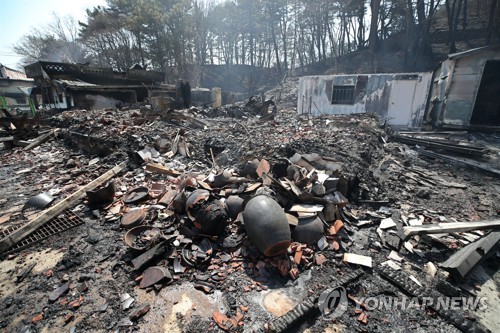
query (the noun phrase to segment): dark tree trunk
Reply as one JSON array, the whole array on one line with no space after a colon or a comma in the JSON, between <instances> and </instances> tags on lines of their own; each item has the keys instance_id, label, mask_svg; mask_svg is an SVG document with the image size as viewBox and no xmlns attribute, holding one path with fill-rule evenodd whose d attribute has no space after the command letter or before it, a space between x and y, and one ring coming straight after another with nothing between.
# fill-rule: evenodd
<instances>
[{"instance_id":1,"label":"dark tree trunk","mask_svg":"<svg viewBox=\"0 0 500 333\"><path fill-rule=\"evenodd\" d=\"M274 25L271 27L271 31L274 49L276 60L276 64L278 71L280 74L282 73L281 64L279 56L279 49L275 32Z\"/></svg>"},{"instance_id":2,"label":"dark tree trunk","mask_svg":"<svg viewBox=\"0 0 500 333\"><path fill-rule=\"evenodd\" d=\"M487 33L486 42L487 45L491 44L492 40L492 37L494 29L495 19L498 3L499 0L491 0L490 12L489 16L488 25L488 29Z\"/></svg>"},{"instance_id":3,"label":"dark tree trunk","mask_svg":"<svg viewBox=\"0 0 500 333\"><path fill-rule=\"evenodd\" d=\"M380 6L381 0L371 0L370 7L371 5L371 14L372 12L371 20L369 38L369 46L371 51L375 53L377 51L378 47L378 22Z\"/></svg>"},{"instance_id":4,"label":"dark tree trunk","mask_svg":"<svg viewBox=\"0 0 500 333\"><path fill-rule=\"evenodd\" d=\"M446 0L446 6L448 22L449 36L449 40L448 40L450 48L450 53L454 53L457 51L456 46L456 38L459 20L460 14L462 7L463 0Z\"/></svg>"}]
</instances>

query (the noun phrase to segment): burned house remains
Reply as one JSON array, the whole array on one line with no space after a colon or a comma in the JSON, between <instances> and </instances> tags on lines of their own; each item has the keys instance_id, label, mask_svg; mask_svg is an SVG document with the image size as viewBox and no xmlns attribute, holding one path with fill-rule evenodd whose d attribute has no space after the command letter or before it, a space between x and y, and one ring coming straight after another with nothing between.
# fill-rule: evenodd
<instances>
[{"instance_id":1,"label":"burned house remains","mask_svg":"<svg viewBox=\"0 0 500 333\"><path fill-rule=\"evenodd\" d=\"M334 75L301 77L299 81L298 114L309 114L317 116L323 114L344 114L375 113L390 125L397 127L417 128L421 126L431 80L431 73L399 73L397 74L366 74L350 75L344 74Z\"/></svg>"},{"instance_id":2,"label":"burned house remains","mask_svg":"<svg viewBox=\"0 0 500 333\"><path fill-rule=\"evenodd\" d=\"M31 92L37 107L44 105L48 108L61 109L69 109L74 108L85 109L115 107L121 105L142 102L156 97L166 99L178 100L180 94L174 85L162 84L165 80L165 74L161 72L145 70L140 67L133 67L124 72L118 72L108 68L95 67L84 64L74 64L47 62L40 61L25 67L27 77L35 79L36 88Z\"/></svg>"},{"instance_id":3,"label":"burned house remains","mask_svg":"<svg viewBox=\"0 0 500 333\"><path fill-rule=\"evenodd\" d=\"M500 92L500 46L488 46L449 55L433 72L432 88L425 115L425 121L435 126L444 128L467 129L487 129L500 128L500 101L498 97Z\"/></svg>"},{"instance_id":4,"label":"burned house remains","mask_svg":"<svg viewBox=\"0 0 500 333\"><path fill-rule=\"evenodd\" d=\"M10 68L0 64L0 108L8 110L17 110L30 111L30 93L33 86L33 79L28 78L24 73Z\"/></svg>"}]
</instances>

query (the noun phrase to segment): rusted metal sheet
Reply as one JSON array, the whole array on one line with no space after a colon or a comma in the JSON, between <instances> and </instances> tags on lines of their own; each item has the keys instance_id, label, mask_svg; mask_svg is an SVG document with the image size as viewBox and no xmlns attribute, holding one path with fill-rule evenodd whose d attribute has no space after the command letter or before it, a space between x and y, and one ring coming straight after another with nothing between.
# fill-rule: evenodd
<instances>
[{"instance_id":1,"label":"rusted metal sheet","mask_svg":"<svg viewBox=\"0 0 500 333\"><path fill-rule=\"evenodd\" d=\"M335 75L323 76L310 76L300 78L299 83L298 112L312 115L331 114L348 114L370 112L376 113L391 126L415 128L420 126L424 115L432 73L401 73L398 74Z\"/></svg>"}]
</instances>

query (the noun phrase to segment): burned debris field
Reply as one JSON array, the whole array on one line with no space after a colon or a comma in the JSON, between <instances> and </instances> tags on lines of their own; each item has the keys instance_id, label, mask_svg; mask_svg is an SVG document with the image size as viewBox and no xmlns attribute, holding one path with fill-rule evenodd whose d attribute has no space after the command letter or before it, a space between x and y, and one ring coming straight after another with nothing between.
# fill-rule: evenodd
<instances>
[{"instance_id":1,"label":"burned debris field","mask_svg":"<svg viewBox=\"0 0 500 333\"><path fill-rule=\"evenodd\" d=\"M374 114L308 116L295 113L297 80L281 85L282 97L270 106L256 98L246 102L214 108L195 108L157 112L148 105L113 109L42 112L21 130L12 130L20 119L3 117L4 134L16 133L16 144L8 140L1 152L2 261L0 265L2 329L7 332L209 332L307 331L312 332L385 332L389 331L484 332L498 330L498 254L496 250L499 208L499 137L495 134L452 132L418 133L395 133ZM486 297L485 306L447 309L433 305L422 306L422 299ZM321 300L335 287L346 291L346 310L332 319ZM374 305L373 299L420 300L415 307L386 308ZM452 256L486 239L490 242L459 256L458 261L448 262Z\"/></svg>"},{"instance_id":2,"label":"burned debris field","mask_svg":"<svg viewBox=\"0 0 500 333\"><path fill-rule=\"evenodd\" d=\"M6 52L0 50L0 186L0 332L16 333L91 332L192 333L196 332L267 333L500 332L500 24L500 0L373 0L369 1L317 0L92 0L71 2L74 12L85 11L79 19L53 14L53 22L44 26L41 21ZM1 4L10 11L9 22L19 19L19 2ZM41 18L47 8L56 7L54 0L36 9ZM18 64L6 63L10 51L20 56ZM14 23L7 31L18 33Z\"/></svg>"}]
</instances>

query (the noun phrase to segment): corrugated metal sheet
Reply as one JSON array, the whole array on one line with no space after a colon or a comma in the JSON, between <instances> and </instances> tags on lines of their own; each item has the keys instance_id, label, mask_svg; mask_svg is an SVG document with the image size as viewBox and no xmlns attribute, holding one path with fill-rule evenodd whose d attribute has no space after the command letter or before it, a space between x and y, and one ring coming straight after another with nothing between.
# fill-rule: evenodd
<instances>
[{"instance_id":1,"label":"corrugated metal sheet","mask_svg":"<svg viewBox=\"0 0 500 333\"><path fill-rule=\"evenodd\" d=\"M401 73L398 74L337 75L319 76L308 76L300 78L299 83L298 112L314 115L327 114L349 114L371 112L378 114L381 118L387 120L388 125L413 128L420 126L425 112L425 107L432 76L432 73ZM343 101L339 104L335 100L336 89L344 89L348 87L354 91L350 102Z\"/></svg>"},{"instance_id":2,"label":"corrugated metal sheet","mask_svg":"<svg viewBox=\"0 0 500 333\"><path fill-rule=\"evenodd\" d=\"M26 81L33 81L33 79L28 79L24 73L7 67L2 65L0 65L0 78L13 80Z\"/></svg>"},{"instance_id":3,"label":"corrugated metal sheet","mask_svg":"<svg viewBox=\"0 0 500 333\"><path fill-rule=\"evenodd\" d=\"M59 79L57 80L53 80L57 83L63 86L72 88L85 87L98 87L98 85L86 82L79 80L69 80Z\"/></svg>"}]
</instances>

